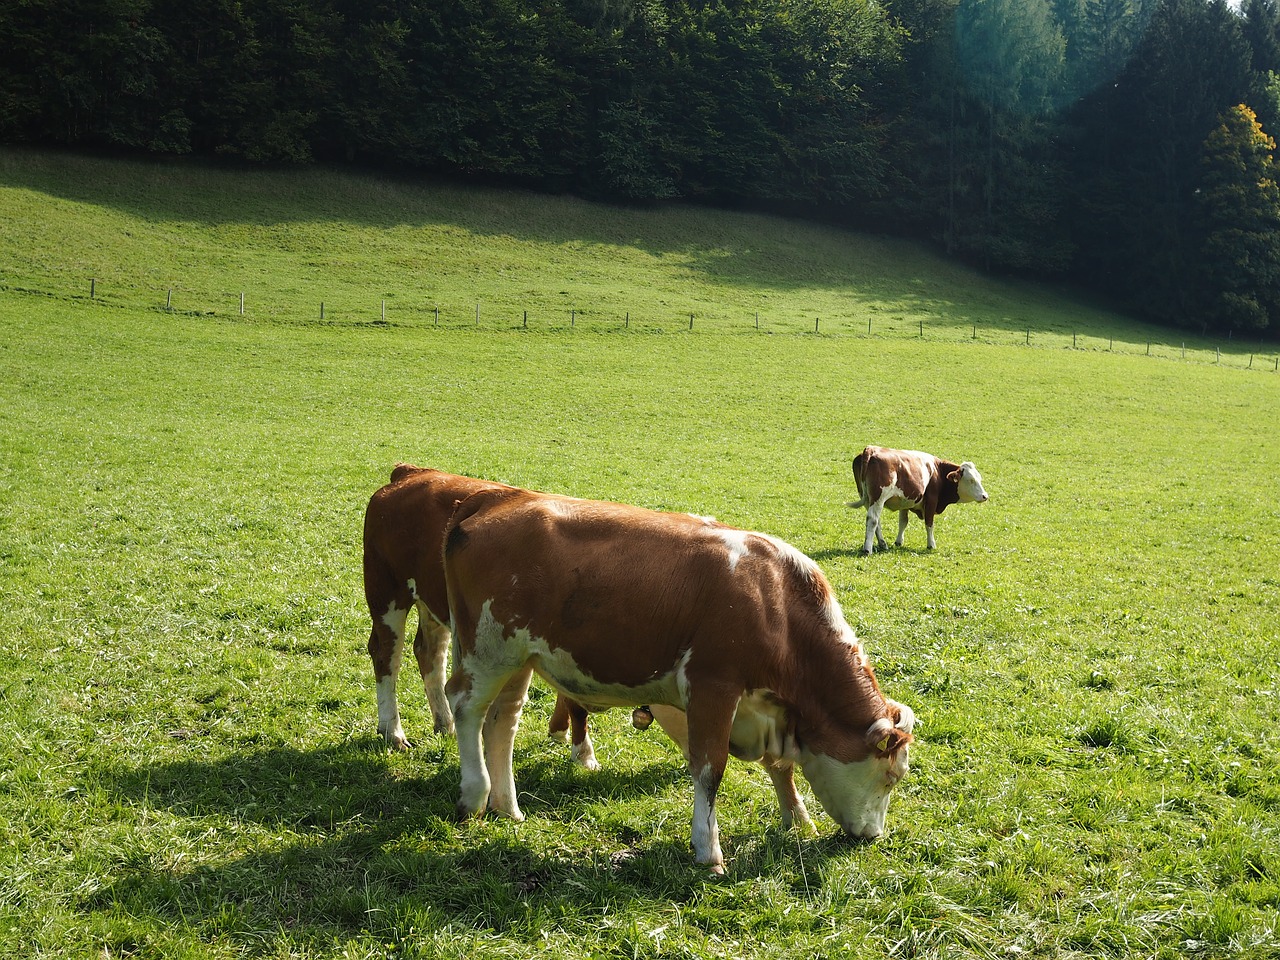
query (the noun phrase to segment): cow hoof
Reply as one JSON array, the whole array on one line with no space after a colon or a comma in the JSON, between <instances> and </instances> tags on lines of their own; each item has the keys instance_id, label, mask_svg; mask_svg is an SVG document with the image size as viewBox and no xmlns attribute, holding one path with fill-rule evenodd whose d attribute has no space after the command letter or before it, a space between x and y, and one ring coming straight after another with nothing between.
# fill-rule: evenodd
<instances>
[{"instance_id":1,"label":"cow hoof","mask_svg":"<svg viewBox=\"0 0 1280 960\"><path fill-rule=\"evenodd\" d=\"M402 732L392 734L388 734L382 730L378 730L379 734L383 739L388 749L395 752L404 752L409 750L411 745Z\"/></svg>"},{"instance_id":2,"label":"cow hoof","mask_svg":"<svg viewBox=\"0 0 1280 960\"><path fill-rule=\"evenodd\" d=\"M455 729L454 725L451 721L447 722L443 722L437 721L434 726L434 732L438 735L447 736L451 737L455 736Z\"/></svg>"},{"instance_id":3,"label":"cow hoof","mask_svg":"<svg viewBox=\"0 0 1280 960\"><path fill-rule=\"evenodd\" d=\"M549 730L547 735L549 739L562 743L569 743L569 732L567 728L560 730Z\"/></svg>"},{"instance_id":4,"label":"cow hoof","mask_svg":"<svg viewBox=\"0 0 1280 960\"><path fill-rule=\"evenodd\" d=\"M460 799L455 806L455 816L458 821L464 823L471 820L480 818L484 811L483 805L480 809L475 809Z\"/></svg>"}]
</instances>

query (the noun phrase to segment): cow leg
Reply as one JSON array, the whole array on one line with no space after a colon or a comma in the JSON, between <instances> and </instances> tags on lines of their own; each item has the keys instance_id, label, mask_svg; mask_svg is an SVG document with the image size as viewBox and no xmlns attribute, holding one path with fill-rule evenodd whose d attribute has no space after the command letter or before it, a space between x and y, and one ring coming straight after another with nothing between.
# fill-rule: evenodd
<instances>
[{"instance_id":1,"label":"cow leg","mask_svg":"<svg viewBox=\"0 0 1280 960\"><path fill-rule=\"evenodd\" d=\"M548 737L572 744L571 756L574 762L591 771L599 770L588 728L588 712L578 703L560 694L557 698L553 712L548 724Z\"/></svg>"},{"instance_id":2,"label":"cow leg","mask_svg":"<svg viewBox=\"0 0 1280 960\"><path fill-rule=\"evenodd\" d=\"M767 754L760 761L769 775L774 787L780 806L783 826L789 830L794 824L801 832L813 836L817 831L797 790L794 779L794 763L771 755Z\"/></svg>"},{"instance_id":3,"label":"cow leg","mask_svg":"<svg viewBox=\"0 0 1280 960\"><path fill-rule=\"evenodd\" d=\"M909 511L903 510L899 512L899 527L897 536L895 542L895 546L899 548L903 547L905 535L909 520Z\"/></svg>"},{"instance_id":4,"label":"cow leg","mask_svg":"<svg viewBox=\"0 0 1280 960\"><path fill-rule=\"evenodd\" d=\"M408 750L409 744L402 728L396 693L397 679L401 663L408 608L399 609L393 601L382 616L374 615L368 647L375 677L378 720L377 729L391 748L397 750Z\"/></svg>"},{"instance_id":5,"label":"cow leg","mask_svg":"<svg viewBox=\"0 0 1280 960\"><path fill-rule=\"evenodd\" d=\"M487 802L490 808L519 822L525 819L518 806L513 771L513 746L521 712L527 700L527 693L533 670L527 666L511 677L488 709L483 731L483 736L486 766L491 779L491 791Z\"/></svg>"},{"instance_id":6,"label":"cow leg","mask_svg":"<svg viewBox=\"0 0 1280 960\"><path fill-rule=\"evenodd\" d=\"M935 513L926 508L922 513L922 518L925 524L927 539L927 549L931 550L935 549L934 526L934 521Z\"/></svg>"},{"instance_id":7,"label":"cow leg","mask_svg":"<svg viewBox=\"0 0 1280 960\"><path fill-rule=\"evenodd\" d=\"M866 533L863 552L869 556L873 551L873 542L878 542L880 549L885 549L886 545L880 527L881 517L883 506L877 502L868 506L866 518Z\"/></svg>"},{"instance_id":8,"label":"cow leg","mask_svg":"<svg viewBox=\"0 0 1280 960\"><path fill-rule=\"evenodd\" d=\"M569 700L562 695L558 695L556 700L552 714L549 720L547 734L549 738L566 743L570 741L570 726L571 722Z\"/></svg>"},{"instance_id":9,"label":"cow leg","mask_svg":"<svg viewBox=\"0 0 1280 960\"><path fill-rule=\"evenodd\" d=\"M687 763L689 759L689 740L687 715L684 711L668 705L655 703L650 705L650 710L654 718L667 736L678 746Z\"/></svg>"},{"instance_id":10,"label":"cow leg","mask_svg":"<svg viewBox=\"0 0 1280 960\"><path fill-rule=\"evenodd\" d=\"M572 745L571 756L574 761L585 769L591 771L599 770L600 766L595 756L592 742L590 738L588 727L588 711L574 701L569 701L569 712L572 723L571 738Z\"/></svg>"},{"instance_id":11,"label":"cow leg","mask_svg":"<svg viewBox=\"0 0 1280 960\"><path fill-rule=\"evenodd\" d=\"M419 623L414 642L414 651L425 691L434 719L434 729L437 734L452 735L454 730L453 717L444 688L450 636L449 628L435 620L423 604L418 603Z\"/></svg>"},{"instance_id":12,"label":"cow leg","mask_svg":"<svg viewBox=\"0 0 1280 960\"><path fill-rule=\"evenodd\" d=\"M700 691L691 685L687 714L689 736L688 753L690 770L694 781L694 799L691 837L697 863L707 864L713 873L724 874L724 864L715 812L715 798L727 764L729 739L735 709L742 692L712 688Z\"/></svg>"},{"instance_id":13,"label":"cow leg","mask_svg":"<svg viewBox=\"0 0 1280 960\"><path fill-rule=\"evenodd\" d=\"M490 706L514 674L508 671L495 676L470 674L459 660L455 635L454 650L454 670L445 687L454 717L461 775L460 796L456 807L459 818L478 816L484 811L489 798L491 782L486 761L483 740L483 730Z\"/></svg>"}]
</instances>

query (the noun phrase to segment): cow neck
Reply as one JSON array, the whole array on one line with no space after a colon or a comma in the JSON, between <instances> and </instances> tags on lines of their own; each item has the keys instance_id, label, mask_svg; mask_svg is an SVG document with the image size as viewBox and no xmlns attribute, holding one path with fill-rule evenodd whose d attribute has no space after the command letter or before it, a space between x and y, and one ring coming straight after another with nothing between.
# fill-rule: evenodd
<instances>
[{"instance_id":1,"label":"cow neck","mask_svg":"<svg viewBox=\"0 0 1280 960\"><path fill-rule=\"evenodd\" d=\"M939 460L937 464L938 474L938 498L935 513L941 513L947 506L957 503L959 498L958 487L958 482L952 483L948 478L951 474L959 469L959 465Z\"/></svg>"},{"instance_id":2,"label":"cow neck","mask_svg":"<svg viewBox=\"0 0 1280 960\"><path fill-rule=\"evenodd\" d=\"M879 686L876 676L860 645L850 632L845 636L829 629L822 642L804 644L807 649L795 649L794 689L785 693L778 691L792 706L795 727L800 746L813 752L827 754L846 762L864 758L869 751L862 734L878 719L891 716L889 705Z\"/></svg>"}]
</instances>

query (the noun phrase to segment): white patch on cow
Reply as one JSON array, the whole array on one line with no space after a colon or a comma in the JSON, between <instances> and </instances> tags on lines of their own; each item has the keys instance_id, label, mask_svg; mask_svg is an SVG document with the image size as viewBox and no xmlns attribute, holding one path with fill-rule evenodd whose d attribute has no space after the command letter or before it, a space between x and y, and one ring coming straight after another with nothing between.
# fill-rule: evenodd
<instances>
[{"instance_id":1,"label":"white patch on cow","mask_svg":"<svg viewBox=\"0 0 1280 960\"><path fill-rule=\"evenodd\" d=\"M694 775L694 806L691 833L691 839L697 862L710 865L713 870L723 871L723 855L720 847L714 807L715 791L717 785L712 766L708 764Z\"/></svg>"},{"instance_id":2,"label":"white patch on cow","mask_svg":"<svg viewBox=\"0 0 1280 960\"><path fill-rule=\"evenodd\" d=\"M843 763L829 756L802 751L800 765L815 794L829 815L851 836L871 840L883 834L892 787L908 772L907 746L903 745L888 759L871 755L866 760Z\"/></svg>"},{"instance_id":3,"label":"white patch on cow","mask_svg":"<svg viewBox=\"0 0 1280 960\"><path fill-rule=\"evenodd\" d=\"M601 768L595 756L592 742L588 736L579 744L574 745L571 750L571 757L573 761L587 770L596 771Z\"/></svg>"},{"instance_id":4,"label":"white patch on cow","mask_svg":"<svg viewBox=\"0 0 1280 960\"><path fill-rule=\"evenodd\" d=\"M895 483L889 485L884 488L878 501L878 505L889 510L898 511L918 508L923 503L921 499L908 499L902 489ZM921 489L924 489L927 483L927 477L922 476L916 479Z\"/></svg>"},{"instance_id":5,"label":"white patch on cow","mask_svg":"<svg viewBox=\"0 0 1280 960\"><path fill-rule=\"evenodd\" d=\"M705 525L712 526L716 524L716 520L714 516L693 514L692 512L687 515L694 519L700 521Z\"/></svg>"},{"instance_id":6,"label":"white patch on cow","mask_svg":"<svg viewBox=\"0 0 1280 960\"><path fill-rule=\"evenodd\" d=\"M736 571L736 567L741 559L749 554L750 549L747 543L747 533L743 531L724 529L716 529L713 534L722 540L728 549L729 569L731 573Z\"/></svg>"},{"instance_id":7,"label":"white patch on cow","mask_svg":"<svg viewBox=\"0 0 1280 960\"><path fill-rule=\"evenodd\" d=\"M401 668L408 608L400 608L392 601L381 619L393 637L393 642L387 675L377 680L376 691L378 718L378 729L390 745L398 749L405 749L409 745L402 728L396 695L397 679Z\"/></svg>"},{"instance_id":8,"label":"white patch on cow","mask_svg":"<svg viewBox=\"0 0 1280 960\"><path fill-rule=\"evenodd\" d=\"M552 648L545 639L532 635L527 628L514 628L509 636L505 627L492 614L493 600L486 600L482 607L476 626L473 649L466 656L466 671L479 680L509 675L531 661L534 670L554 687L589 709L596 710L648 702L687 704L687 680L683 679L683 669L688 661L688 651L670 670L636 684L608 683L599 681L579 667L570 651L563 648Z\"/></svg>"},{"instance_id":9,"label":"white patch on cow","mask_svg":"<svg viewBox=\"0 0 1280 960\"><path fill-rule=\"evenodd\" d=\"M907 733L911 733L917 721L913 710L908 706L895 701L890 700L889 703L898 707L901 711L899 720L896 724L897 728Z\"/></svg>"},{"instance_id":10,"label":"white patch on cow","mask_svg":"<svg viewBox=\"0 0 1280 960\"><path fill-rule=\"evenodd\" d=\"M767 690L753 690L743 695L737 704L730 734L730 751L740 759L750 761L762 760L765 754L781 758L794 758L795 752L787 734L787 715L784 707L775 700L771 692Z\"/></svg>"},{"instance_id":11,"label":"white patch on cow","mask_svg":"<svg viewBox=\"0 0 1280 960\"><path fill-rule=\"evenodd\" d=\"M419 598L417 590L416 581L414 578L409 578L406 583L406 585L411 596L415 601Z\"/></svg>"},{"instance_id":12,"label":"white patch on cow","mask_svg":"<svg viewBox=\"0 0 1280 960\"><path fill-rule=\"evenodd\" d=\"M678 699L678 706L683 710L687 710L690 696L690 684L687 673L687 666L691 659L692 649L687 649L676 664L675 673L675 680Z\"/></svg>"},{"instance_id":13,"label":"white patch on cow","mask_svg":"<svg viewBox=\"0 0 1280 960\"><path fill-rule=\"evenodd\" d=\"M960 503L977 503L986 502L989 498L983 486L981 476L973 463L966 461L960 465L960 476L958 484L958 498Z\"/></svg>"}]
</instances>

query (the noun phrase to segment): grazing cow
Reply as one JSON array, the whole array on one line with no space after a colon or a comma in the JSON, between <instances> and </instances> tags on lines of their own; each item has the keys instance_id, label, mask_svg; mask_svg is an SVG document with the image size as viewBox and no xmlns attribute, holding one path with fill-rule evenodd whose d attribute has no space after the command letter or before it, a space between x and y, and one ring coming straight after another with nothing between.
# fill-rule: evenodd
<instances>
[{"instance_id":1,"label":"grazing cow","mask_svg":"<svg viewBox=\"0 0 1280 960\"><path fill-rule=\"evenodd\" d=\"M506 485L399 463L392 472L390 482L372 495L365 513L363 566L366 598L372 624L368 647L376 680L379 731L393 749L406 750L409 745L402 728L396 692L409 610L416 605L419 623L413 646L437 733L452 733L455 725L444 689L446 656L449 648L449 616L442 556L446 524L458 503L481 490L516 490ZM586 726L586 713L574 704L558 701L549 733L559 737L572 725L573 759L590 770L598 767Z\"/></svg>"},{"instance_id":2,"label":"grazing cow","mask_svg":"<svg viewBox=\"0 0 1280 960\"><path fill-rule=\"evenodd\" d=\"M713 802L729 755L763 762L791 787L791 765L799 763L821 804L847 833L868 839L882 834L891 789L907 772L913 712L886 698L825 577L811 559L774 537L724 527L704 518L570 498L497 490L478 493L459 506L446 533L444 561L456 652L447 691L455 717L461 769L460 817L479 815L487 807L521 821L512 771L512 743L532 672L591 711L643 703L684 712L688 727L683 746L694 781L692 840L698 862L724 872Z\"/></svg>"},{"instance_id":3,"label":"grazing cow","mask_svg":"<svg viewBox=\"0 0 1280 960\"><path fill-rule=\"evenodd\" d=\"M972 462L954 464L927 453L868 446L853 459L852 468L860 499L849 506L866 508L866 530L864 553L873 553L873 538L882 550L886 548L881 526L882 509L899 510L899 528L895 546L902 547L910 512L924 519L928 549L935 549L934 517L952 503L985 502L988 498L979 473Z\"/></svg>"}]
</instances>

